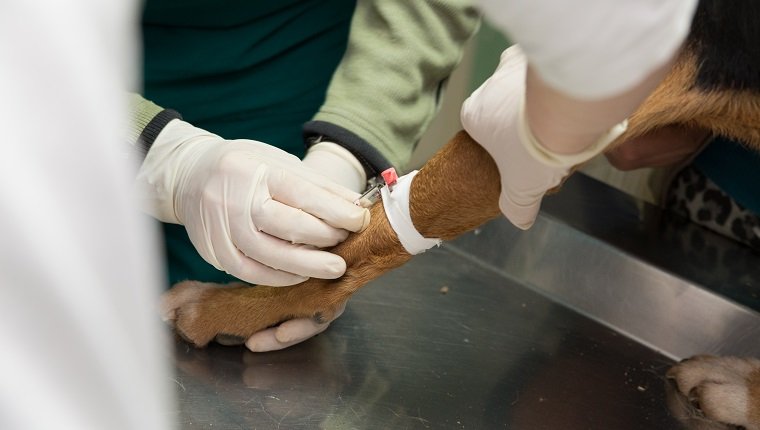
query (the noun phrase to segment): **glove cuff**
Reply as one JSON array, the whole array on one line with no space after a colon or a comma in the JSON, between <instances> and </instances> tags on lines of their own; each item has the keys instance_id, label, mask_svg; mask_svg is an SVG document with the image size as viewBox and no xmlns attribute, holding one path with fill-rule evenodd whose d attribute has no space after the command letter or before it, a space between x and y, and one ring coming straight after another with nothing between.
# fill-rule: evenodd
<instances>
[{"instance_id":1,"label":"glove cuff","mask_svg":"<svg viewBox=\"0 0 760 430\"><path fill-rule=\"evenodd\" d=\"M530 128L527 118L524 95L520 105L517 127L518 136L521 143L532 157L543 164L551 167L567 169L586 162L600 153L611 143L626 131L628 123L627 119L613 126L593 144L584 150L578 153L568 154L558 154L545 148L534 135Z\"/></svg>"},{"instance_id":2,"label":"glove cuff","mask_svg":"<svg viewBox=\"0 0 760 430\"><path fill-rule=\"evenodd\" d=\"M153 143L138 171L136 181L137 193L143 210L161 221L169 223L180 224L181 220L176 215L174 198L178 184L183 178L185 170L194 165L207 143L222 139L217 136L174 117L166 122L153 139Z\"/></svg>"}]
</instances>

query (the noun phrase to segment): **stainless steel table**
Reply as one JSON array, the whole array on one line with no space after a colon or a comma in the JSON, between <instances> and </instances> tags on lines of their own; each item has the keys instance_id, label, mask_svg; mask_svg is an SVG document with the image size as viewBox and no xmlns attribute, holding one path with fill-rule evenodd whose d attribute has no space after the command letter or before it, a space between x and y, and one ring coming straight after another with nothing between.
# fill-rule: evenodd
<instances>
[{"instance_id":1,"label":"stainless steel table","mask_svg":"<svg viewBox=\"0 0 760 430\"><path fill-rule=\"evenodd\" d=\"M665 371L676 359L702 352L760 355L760 321L755 304L760 268L734 271L728 265L758 266L756 254L688 225L663 223L662 214L585 177L578 177L550 200L536 226L528 232L517 231L501 219L424 255L368 285L353 297L345 313L325 334L284 351L253 355L242 347L213 346L199 351L178 341L175 355L178 410L174 412L180 428L241 429L665 429L680 428L665 406ZM691 261L698 261L715 246L733 256L710 270L693 270ZM679 237L702 239L703 248L690 246Z\"/></svg>"}]
</instances>

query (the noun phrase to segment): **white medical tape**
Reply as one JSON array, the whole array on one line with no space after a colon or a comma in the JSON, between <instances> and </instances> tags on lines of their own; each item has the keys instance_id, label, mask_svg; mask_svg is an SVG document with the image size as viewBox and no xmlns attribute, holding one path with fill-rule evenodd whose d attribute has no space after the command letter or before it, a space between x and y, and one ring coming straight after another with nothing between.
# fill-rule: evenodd
<instances>
[{"instance_id":1,"label":"white medical tape","mask_svg":"<svg viewBox=\"0 0 760 430\"><path fill-rule=\"evenodd\" d=\"M388 220L405 250L411 255L415 255L423 252L435 246L439 246L442 239L437 239L425 238L417 231L412 222L409 207L409 197L412 180L419 171L416 170L398 178L397 182L393 187L393 191L390 191L388 186L382 187L381 192L385 213Z\"/></svg>"}]
</instances>

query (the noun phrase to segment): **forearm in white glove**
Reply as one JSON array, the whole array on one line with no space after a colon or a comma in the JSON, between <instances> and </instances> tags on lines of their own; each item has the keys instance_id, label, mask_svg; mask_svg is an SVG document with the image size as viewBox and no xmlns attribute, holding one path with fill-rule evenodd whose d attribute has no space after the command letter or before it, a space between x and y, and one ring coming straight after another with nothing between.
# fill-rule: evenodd
<instances>
[{"instance_id":1,"label":"forearm in white glove","mask_svg":"<svg viewBox=\"0 0 760 430\"><path fill-rule=\"evenodd\" d=\"M566 155L551 152L539 143L531 131L525 113L526 78L527 62L519 47L514 46L503 52L498 68L495 73L464 102L461 113L461 119L464 129L489 152L496 162L501 178L500 209L513 224L522 229L528 229L534 222L540 208L541 200L546 192L560 184L563 178L569 174L571 168L594 157L625 130L626 122L616 125L595 142L591 142L582 152Z\"/></svg>"},{"instance_id":2,"label":"forearm in white glove","mask_svg":"<svg viewBox=\"0 0 760 430\"><path fill-rule=\"evenodd\" d=\"M328 180L303 164L298 158L270 145L250 140L227 140L175 118L162 130L151 147L139 171L137 185L145 201L146 210L162 221L184 225L193 244L202 257L217 268L248 282L273 286L291 285L312 277L331 279L339 277L345 272L345 261L337 255L316 249L335 245L347 237L349 231L360 231L369 223L369 211L352 204L358 195Z\"/></svg>"},{"instance_id":3,"label":"forearm in white glove","mask_svg":"<svg viewBox=\"0 0 760 430\"><path fill-rule=\"evenodd\" d=\"M320 142L310 147L303 161L306 165L337 183L357 192L363 191L366 186L366 174L361 164L348 150L337 144L330 142ZM331 322L342 314L340 310L331 321L318 322L311 318L302 318L290 320L282 323L277 326L258 332L246 341L246 345L251 351L262 352L283 349L306 340L326 330Z\"/></svg>"}]
</instances>

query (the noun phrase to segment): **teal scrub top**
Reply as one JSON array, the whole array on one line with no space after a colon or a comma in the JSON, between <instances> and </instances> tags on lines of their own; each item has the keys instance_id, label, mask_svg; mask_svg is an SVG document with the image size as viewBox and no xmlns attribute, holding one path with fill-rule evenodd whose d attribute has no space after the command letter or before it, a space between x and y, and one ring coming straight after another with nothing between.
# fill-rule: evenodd
<instances>
[{"instance_id":1,"label":"teal scrub top","mask_svg":"<svg viewBox=\"0 0 760 430\"><path fill-rule=\"evenodd\" d=\"M755 214L760 216L760 193L756 180L760 181L760 153L747 147L739 142L719 136L712 140L704 150L695 158L693 165L739 204Z\"/></svg>"},{"instance_id":2,"label":"teal scrub top","mask_svg":"<svg viewBox=\"0 0 760 430\"><path fill-rule=\"evenodd\" d=\"M180 111L186 121L228 139L244 138L262 141L302 157L305 148L301 135L303 123L309 121L323 103L329 82L346 49L351 18L355 7L355 0L230 0L223 2L207 0L147 0L142 21L144 56L144 96L162 106ZM182 225L164 224L170 283L188 279L209 282L229 282L237 279L207 264L196 252Z\"/></svg>"}]
</instances>

